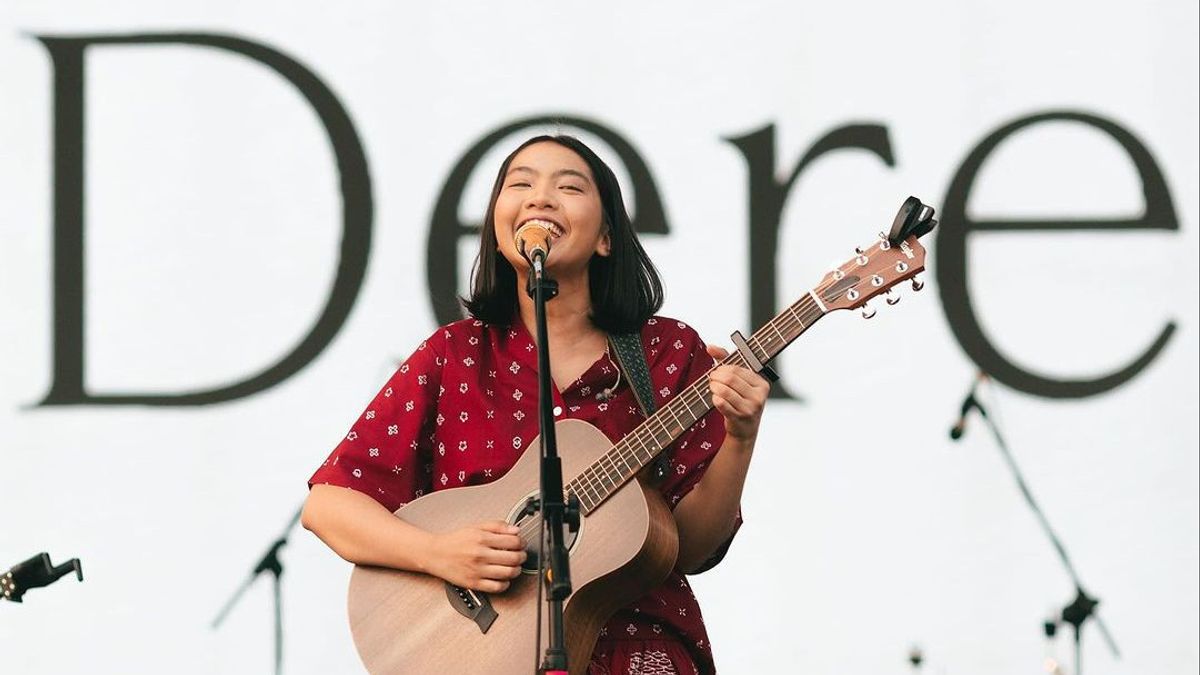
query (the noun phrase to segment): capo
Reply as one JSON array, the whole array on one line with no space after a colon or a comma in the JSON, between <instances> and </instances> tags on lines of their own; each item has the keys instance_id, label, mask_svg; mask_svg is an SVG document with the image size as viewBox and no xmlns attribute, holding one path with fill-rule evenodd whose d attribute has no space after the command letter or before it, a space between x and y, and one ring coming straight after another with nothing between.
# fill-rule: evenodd
<instances>
[{"instance_id":1,"label":"capo","mask_svg":"<svg viewBox=\"0 0 1200 675\"><path fill-rule=\"evenodd\" d=\"M744 337L740 331L734 331L731 335L731 339L739 352L751 370L762 375L770 382L776 382L779 378L778 374L769 366L759 360L753 353Z\"/></svg>"},{"instance_id":2,"label":"capo","mask_svg":"<svg viewBox=\"0 0 1200 675\"><path fill-rule=\"evenodd\" d=\"M899 245L910 236L914 235L919 238L936 227L939 222L933 217L936 210L910 195L903 203L896 216L887 238L892 245Z\"/></svg>"}]
</instances>

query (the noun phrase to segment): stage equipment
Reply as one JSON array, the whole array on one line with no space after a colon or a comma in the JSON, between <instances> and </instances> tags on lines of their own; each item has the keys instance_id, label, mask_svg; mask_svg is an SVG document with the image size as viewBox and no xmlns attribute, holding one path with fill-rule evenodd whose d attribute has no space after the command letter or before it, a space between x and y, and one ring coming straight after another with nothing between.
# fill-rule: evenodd
<instances>
[{"instance_id":1,"label":"stage equipment","mask_svg":"<svg viewBox=\"0 0 1200 675\"><path fill-rule=\"evenodd\" d=\"M518 250L530 265L530 279L532 283L535 267L539 263L544 264L549 256L554 235L552 231L557 225L548 221L537 219L531 219L517 229L514 238Z\"/></svg>"},{"instance_id":2,"label":"stage equipment","mask_svg":"<svg viewBox=\"0 0 1200 675\"><path fill-rule=\"evenodd\" d=\"M914 673L919 673L924 660L924 656L921 649L918 645L914 645L909 649L908 660Z\"/></svg>"},{"instance_id":3,"label":"stage equipment","mask_svg":"<svg viewBox=\"0 0 1200 675\"><path fill-rule=\"evenodd\" d=\"M77 557L55 567L48 554L42 552L12 567L0 577L0 593L4 599L14 602L23 602L23 594L30 589L45 587L73 571L81 583L83 579L81 563Z\"/></svg>"},{"instance_id":4,"label":"stage equipment","mask_svg":"<svg viewBox=\"0 0 1200 675\"><path fill-rule=\"evenodd\" d=\"M299 521L302 510L302 506L295 513L281 535L268 548L266 552L256 564L249 576L235 592L211 624L211 630L217 630L231 610L260 574L269 573L273 576L274 650L274 672L278 675L282 674L282 657L283 631L281 613L281 576L284 569L283 564L278 555L280 550L286 545L291 532Z\"/></svg>"},{"instance_id":5,"label":"stage equipment","mask_svg":"<svg viewBox=\"0 0 1200 675\"><path fill-rule=\"evenodd\" d=\"M1081 662L1081 633L1083 625L1089 617L1094 617L1104 639L1115 657L1120 658L1119 649L1103 621L1094 611L1100 600L1088 595L1084 590L1078 575L1061 541L1052 528L1029 488L1015 460L996 423L976 396L978 385L989 380L985 374L981 372L976 375L960 409L960 417L950 432L951 438L957 440L962 437L968 415L973 408L989 429L1022 495L1057 553L1075 588L1076 598L1061 611L1060 620L1074 628L1075 675L1082 675ZM1044 628L1049 636L1053 635L1049 628Z\"/></svg>"},{"instance_id":6,"label":"stage equipment","mask_svg":"<svg viewBox=\"0 0 1200 675\"><path fill-rule=\"evenodd\" d=\"M540 489L537 499L527 505L530 512L541 512L539 537L538 574L544 580L549 614L549 639L541 663L534 662L535 671L548 675L567 675L568 663L563 613L564 602L573 591L568 553L563 530L567 526L572 534L578 531L580 522L579 498L572 493L564 500L561 462L557 451L545 303L557 296L558 284L545 274L544 265L550 251L553 224L533 219L517 230L516 239L519 250L529 263L527 292L534 300L537 341L539 400ZM541 585L539 585L538 604L539 611L534 630L536 649L541 649Z\"/></svg>"},{"instance_id":7,"label":"stage equipment","mask_svg":"<svg viewBox=\"0 0 1200 675\"><path fill-rule=\"evenodd\" d=\"M444 532L484 520L503 520L518 527L529 554L525 569L503 593L482 593L415 572L357 565L351 577L348 607L356 647L368 672L440 675L450 663L461 672L526 673L539 654L528 638L542 623L540 594L546 581L551 599L564 596L562 625L549 628L564 635L570 674L584 674L600 630L612 613L662 583L677 561L678 537L670 511L660 493L641 480L658 455L713 408L706 375L679 392L615 445L598 429L580 420L567 419L554 424L543 408L542 427L563 443L560 475L541 478L536 439L505 475L489 484L433 491L396 510L396 516L427 531ZM754 362L733 350L720 364L763 367L826 314L865 307L868 300L883 295L893 302L892 287L911 279L924 270L925 250L917 238L935 227L934 210L912 196L904 202L889 232L823 277L819 284L743 341ZM541 555L547 526L552 536L562 535L570 560L570 579L565 564ZM567 537L561 524L544 525L551 499L569 521L579 514L579 526ZM549 377L548 361L539 361L539 371ZM549 291L534 284L534 293ZM550 670L560 662L546 662ZM564 488L562 474L570 477Z\"/></svg>"}]
</instances>

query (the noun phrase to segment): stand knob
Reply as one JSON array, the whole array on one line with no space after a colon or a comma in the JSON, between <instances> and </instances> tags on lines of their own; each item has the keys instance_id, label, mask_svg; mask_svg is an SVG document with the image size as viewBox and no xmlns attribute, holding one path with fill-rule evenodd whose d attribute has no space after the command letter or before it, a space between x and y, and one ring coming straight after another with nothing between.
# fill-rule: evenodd
<instances>
[{"instance_id":1,"label":"stand knob","mask_svg":"<svg viewBox=\"0 0 1200 675\"><path fill-rule=\"evenodd\" d=\"M573 493L568 496L565 506L564 517L564 523L570 532L574 533L578 531L580 523L580 503L578 497Z\"/></svg>"}]
</instances>

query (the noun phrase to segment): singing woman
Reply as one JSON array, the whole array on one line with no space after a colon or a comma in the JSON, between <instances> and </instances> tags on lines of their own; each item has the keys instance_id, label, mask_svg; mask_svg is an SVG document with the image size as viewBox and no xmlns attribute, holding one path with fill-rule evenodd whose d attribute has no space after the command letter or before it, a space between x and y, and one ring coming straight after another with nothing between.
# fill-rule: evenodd
<instances>
[{"instance_id":1,"label":"singing woman","mask_svg":"<svg viewBox=\"0 0 1200 675\"><path fill-rule=\"evenodd\" d=\"M487 483L504 475L538 434L538 395L533 302L524 291L528 265L513 242L516 229L530 223L550 230L553 248L545 269L559 284L559 294L546 307L555 417L587 421L615 443L645 419L630 383L608 348L609 334L638 333L659 405L699 378L708 377L714 408L667 448L667 474L657 487L671 509L680 537L675 569L661 585L612 616L600 633L588 670L590 675L715 673L710 642L686 576L716 564L741 523L739 505L769 386L761 376L743 368L713 365L726 352L704 344L693 329L677 320L655 315L663 302L660 279L632 229L614 173L589 147L570 136L539 136L520 145L502 162L491 194L466 307L469 317L436 329L395 372L312 477L302 523L342 557L352 563L424 572L465 588L501 594L520 573L526 554L516 529L502 521L486 521L448 532L430 533L393 516L395 509L432 491Z\"/></svg>"}]
</instances>

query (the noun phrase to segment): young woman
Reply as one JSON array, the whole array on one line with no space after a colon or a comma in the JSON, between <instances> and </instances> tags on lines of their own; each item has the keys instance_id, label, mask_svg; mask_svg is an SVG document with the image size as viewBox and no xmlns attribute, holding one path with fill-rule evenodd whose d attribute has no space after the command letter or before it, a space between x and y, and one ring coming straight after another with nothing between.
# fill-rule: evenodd
<instances>
[{"instance_id":1,"label":"young woman","mask_svg":"<svg viewBox=\"0 0 1200 675\"><path fill-rule=\"evenodd\" d=\"M514 528L502 522L482 522L453 532L432 534L394 517L392 511L430 491L486 483L504 475L538 433L534 307L524 288L528 266L514 244L514 231L533 220L550 229L553 239L546 273L559 283L559 295L546 305L555 416L585 420L615 443L644 419L634 394L607 349L608 333L640 333L658 405L708 373L714 408L667 449L670 467L660 487L679 529L679 554L675 570L659 588L615 614L602 630L589 667L590 674L665 673L714 673L710 647L700 613L684 575L715 565L740 523L739 502L769 385L761 376L727 365L707 373L725 350L706 346L689 326L654 314L663 303L659 278L632 230L615 175L586 145L569 136L540 136L523 143L502 164L488 205L470 298L464 302L472 317L437 329L398 370L311 479L302 523L349 562L425 572L460 586L491 593L502 592L519 573L526 554Z\"/></svg>"}]
</instances>

